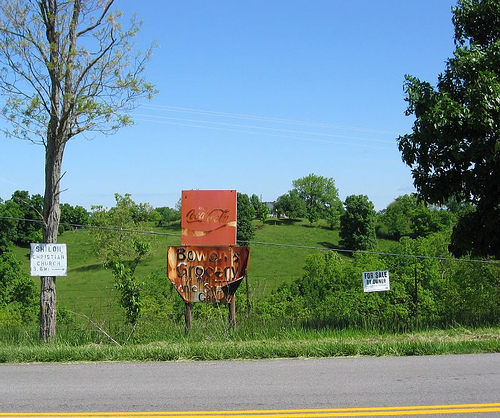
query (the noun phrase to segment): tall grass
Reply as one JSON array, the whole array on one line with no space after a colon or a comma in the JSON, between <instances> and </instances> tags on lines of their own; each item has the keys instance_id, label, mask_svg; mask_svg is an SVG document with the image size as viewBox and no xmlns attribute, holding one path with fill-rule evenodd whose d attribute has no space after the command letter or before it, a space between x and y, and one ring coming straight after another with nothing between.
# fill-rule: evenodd
<instances>
[{"instance_id":1,"label":"tall grass","mask_svg":"<svg viewBox=\"0 0 500 418\"><path fill-rule=\"evenodd\" d=\"M209 321L194 321L191 333L185 334L183 324L171 324L155 331L144 333L139 329L132 335L129 329L123 329L114 342L94 330L88 328L80 329L59 327L57 340L53 344L39 343L36 327L20 329L0 328L0 363L33 362L112 361L164 361L293 358L349 356L385 356L453 354L500 352L500 328L453 328L446 330L429 330L407 333L388 333L377 330L306 329L294 324L276 321L256 324L253 320L244 320L234 329L229 328L226 322L213 319Z\"/></svg>"}]
</instances>

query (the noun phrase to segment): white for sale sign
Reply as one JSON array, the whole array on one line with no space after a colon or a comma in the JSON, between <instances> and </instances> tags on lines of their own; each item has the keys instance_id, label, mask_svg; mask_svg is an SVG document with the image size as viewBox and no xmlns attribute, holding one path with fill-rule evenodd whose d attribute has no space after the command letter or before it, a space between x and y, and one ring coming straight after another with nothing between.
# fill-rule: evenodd
<instances>
[{"instance_id":1,"label":"white for sale sign","mask_svg":"<svg viewBox=\"0 0 500 418\"><path fill-rule=\"evenodd\" d=\"M30 268L31 276L67 276L67 257L66 244L31 243L30 246L31 249L30 254Z\"/></svg>"},{"instance_id":2,"label":"white for sale sign","mask_svg":"<svg viewBox=\"0 0 500 418\"><path fill-rule=\"evenodd\" d=\"M377 271L363 272L363 276L364 292L386 291L390 290L389 271L385 270L383 271Z\"/></svg>"}]
</instances>

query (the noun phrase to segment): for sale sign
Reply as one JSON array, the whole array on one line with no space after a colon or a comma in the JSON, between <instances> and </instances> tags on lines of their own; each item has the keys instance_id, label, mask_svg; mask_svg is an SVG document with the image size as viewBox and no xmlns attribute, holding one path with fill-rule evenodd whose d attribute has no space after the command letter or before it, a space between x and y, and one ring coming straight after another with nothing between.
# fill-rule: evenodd
<instances>
[{"instance_id":1,"label":"for sale sign","mask_svg":"<svg viewBox=\"0 0 500 418\"><path fill-rule=\"evenodd\" d=\"M67 276L67 257L66 244L30 243L30 270L31 276Z\"/></svg>"},{"instance_id":2,"label":"for sale sign","mask_svg":"<svg viewBox=\"0 0 500 418\"><path fill-rule=\"evenodd\" d=\"M389 271L385 270L383 271L377 271L363 272L363 276L364 292L386 291L390 290Z\"/></svg>"}]
</instances>

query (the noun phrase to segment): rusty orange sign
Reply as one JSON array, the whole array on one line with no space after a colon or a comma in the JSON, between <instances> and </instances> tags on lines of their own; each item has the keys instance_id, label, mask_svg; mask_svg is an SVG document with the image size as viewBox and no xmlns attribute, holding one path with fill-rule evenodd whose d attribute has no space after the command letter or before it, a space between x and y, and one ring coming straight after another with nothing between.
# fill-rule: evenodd
<instances>
[{"instance_id":1,"label":"rusty orange sign","mask_svg":"<svg viewBox=\"0 0 500 418\"><path fill-rule=\"evenodd\" d=\"M237 211L236 206L237 198L237 194L236 190L191 190L187 191L182 191L181 222L182 233L181 234L181 243L184 245L192 245L227 246L236 245L236 231Z\"/></svg>"},{"instance_id":2,"label":"rusty orange sign","mask_svg":"<svg viewBox=\"0 0 500 418\"><path fill-rule=\"evenodd\" d=\"M168 277L185 302L226 302L229 294L235 292L246 272L248 267L250 252L249 247L217 247L195 246L173 246L168 248L168 265L167 269Z\"/></svg>"}]
</instances>

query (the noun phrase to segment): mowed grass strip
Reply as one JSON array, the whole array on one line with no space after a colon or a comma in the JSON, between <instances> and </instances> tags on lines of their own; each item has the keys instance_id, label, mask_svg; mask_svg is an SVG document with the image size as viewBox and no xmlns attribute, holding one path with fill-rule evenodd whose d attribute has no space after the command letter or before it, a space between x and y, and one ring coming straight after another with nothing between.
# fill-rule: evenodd
<instances>
[{"instance_id":1,"label":"mowed grass strip","mask_svg":"<svg viewBox=\"0 0 500 418\"><path fill-rule=\"evenodd\" d=\"M454 330L450 332L438 331L431 331L408 334L390 335L381 335L365 333L337 332L337 337L325 337L319 332L305 332L301 340L297 334L294 339L284 339L212 341L186 336L184 341L160 341L147 344L128 344L120 346L112 344L89 344L76 346L62 343L25 345L16 347L0 346L0 363L61 362L102 361L193 361L246 360L284 358L314 358L360 356L401 356L488 353L500 352L500 328L489 328L473 330L468 329ZM311 339L315 333L317 339Z\"/></svg>"}]
</instances>

